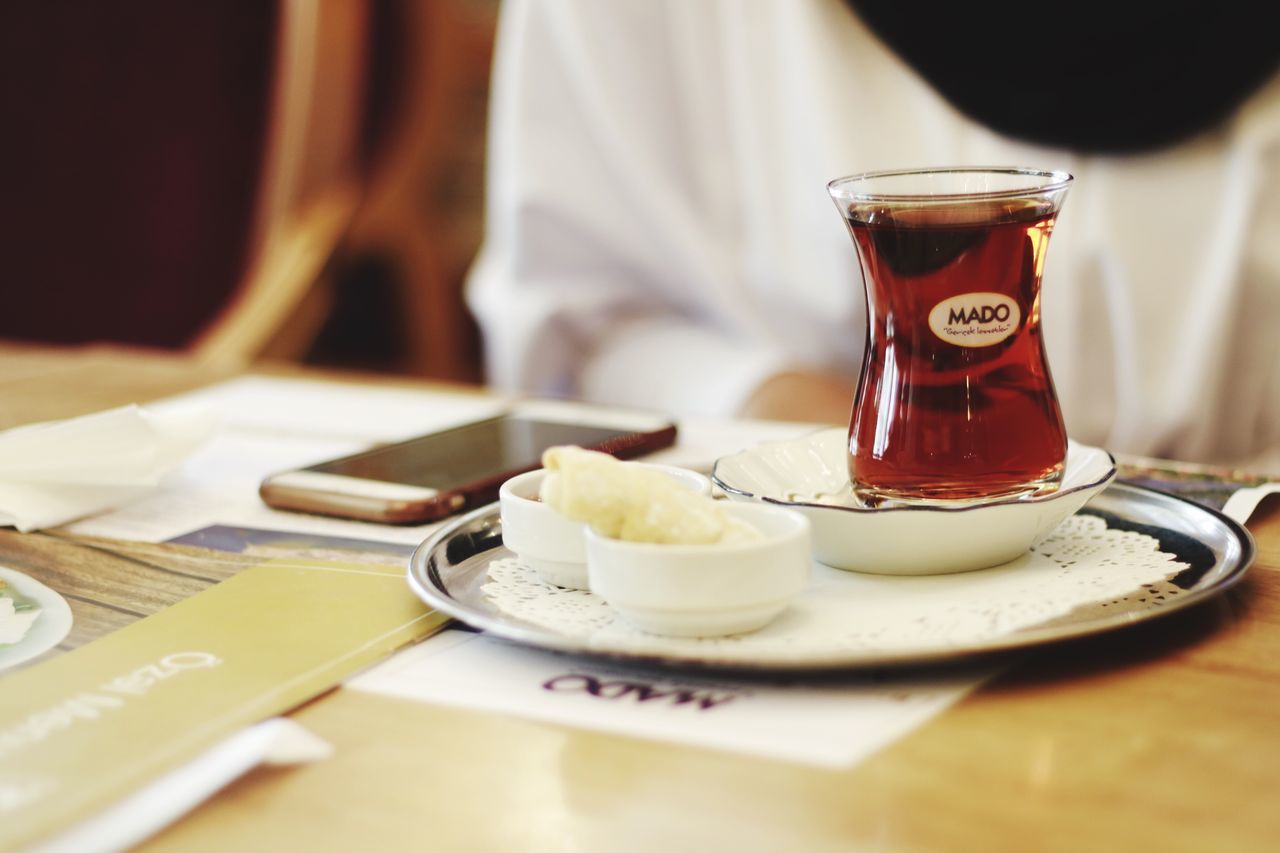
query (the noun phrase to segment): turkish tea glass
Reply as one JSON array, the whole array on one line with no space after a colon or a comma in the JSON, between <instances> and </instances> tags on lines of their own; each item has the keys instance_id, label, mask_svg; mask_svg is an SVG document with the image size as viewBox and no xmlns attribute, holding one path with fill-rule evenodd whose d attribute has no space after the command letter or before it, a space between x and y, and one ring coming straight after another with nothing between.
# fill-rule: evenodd
<instances>
[{"instance_id":1,"label":"turkish tea glass","mask_svg":"<svg viewBox=\"0 0 1280 853\"><path fill-rule=\"evenodd\" d=\"M1067 445L1064 424L1045 355L1040 320L1041 279L1048 241L1072 179L1067 173L1014 168L950 168L867 173L834 180L827 186L848 227L862 268L868 319L867 340L849 428L849 470L855 496L867 506L970 503L1043 493L1057 488L1062 476Z\"/></svg>"}]
</instances>

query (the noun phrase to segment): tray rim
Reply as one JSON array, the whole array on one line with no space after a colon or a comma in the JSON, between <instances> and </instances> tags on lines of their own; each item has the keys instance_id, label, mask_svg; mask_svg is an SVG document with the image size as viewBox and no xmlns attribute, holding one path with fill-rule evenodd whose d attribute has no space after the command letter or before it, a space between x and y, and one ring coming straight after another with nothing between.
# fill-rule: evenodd
<instances>
[{"instance_id":1,"label":"tray rim","mask_svg":"<svg viewBox=\"0 0 1280 853\"><path fill-rule=\"evenodd\" d=\"M795 661L757 661L673 656L668 654L596 648L575 639L539 627L505 620L478 611L449 594L437 572L426 563L430 554L457 534L481 521L500 521L498 503L486 505L453 520L420 543L409 558L406 573L407 584L422 601L467 625L501 639L527 646L612 662L705 672L772 674L797 673L827 673L889 667L928 666L973 660L982 657L1102 634L1132 625L1143 624L1203 603L1237 584L1256 561L1256 545L1250 532L1241 524L1217 510L1183 497L1136 484L1113 482L1100 494L1136 492L1186 505L1223 525L1239 545L1240 553L1235 563L1212 585L1190 591L1158 608L1122 613L1082 623L1028 629L985 642L926 650L911 650L859 653ZM1223 562L1219 557L1211 570L1222 570ZM1202 542L1188 531L1168 528ZM440 584L439 590L429 580L433 574Z\"/></svg>"}]
</instances>

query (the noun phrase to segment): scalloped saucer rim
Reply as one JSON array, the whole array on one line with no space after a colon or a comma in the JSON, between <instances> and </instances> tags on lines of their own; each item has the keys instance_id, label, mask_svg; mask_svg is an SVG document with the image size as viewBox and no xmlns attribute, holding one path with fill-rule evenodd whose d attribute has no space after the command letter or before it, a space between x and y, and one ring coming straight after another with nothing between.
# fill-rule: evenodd
<instances>
[{"instance_id":1,"label":"scalloped saucer rim","mask_svg":"<svg viewBox=\"0 0 1280 853\"><path fill-rule=\"evenodd\" d=\"M846 431L840 427L830 427L796 438L765 441L717 459L713 465L710 477L714 485L730 495L745 499L756 499L781 506L814 507L833 509L862 514L873 514L910 511L926 511L951 513L971 511L1006 505L1021 505L1049 502L1083 490L1096 489L1107 484L1117 476L1118 468L1114 455L1104 449L1069 440L1068 466L1074 453L1080 455L1092 452L1104 455L1110 466L1086 482L1037 494L998 497L990 500L971 500L959 501L953 506L937 503L872 507L840 503L829 503L811 500L795 500L754 493L747 489L727 483L720 474L723 464L757 452L766 447L811 443L839 434L842 441ZM842 488L848 489L850 484L846 479ZM1070 473L1069 469L1064 472L1064 482Z\"/></svg>"}]
</instances>

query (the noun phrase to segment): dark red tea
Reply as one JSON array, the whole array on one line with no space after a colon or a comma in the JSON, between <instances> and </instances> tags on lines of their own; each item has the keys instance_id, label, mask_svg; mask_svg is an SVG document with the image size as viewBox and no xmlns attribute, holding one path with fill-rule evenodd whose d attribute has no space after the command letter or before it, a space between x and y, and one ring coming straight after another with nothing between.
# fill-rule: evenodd
<instances>
[{"instance_id":1,"label":"dark red tea","mask_svg":"<svg viewBox=\"0 0 1280 853\"><path fill-rule=\"evenodd\" d=\"M864 272L869 322L867 346L850 426L850 475L858 493L872 504L895 498L906 500L971 499L1017 493L1054 484L1060 478L1066 451L1066 434L1045 357L1040 326L1040 275L1056 212L1050 203L1023 199L909 204L853 203L845 214Z\"/></svg>"}]
</instances>

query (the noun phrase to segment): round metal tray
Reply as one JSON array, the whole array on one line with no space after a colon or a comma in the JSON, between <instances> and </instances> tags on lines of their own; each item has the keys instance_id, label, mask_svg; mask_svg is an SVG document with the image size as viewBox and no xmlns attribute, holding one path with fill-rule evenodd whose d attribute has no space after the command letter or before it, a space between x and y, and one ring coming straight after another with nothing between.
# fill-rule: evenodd
<instances>
[{"instance_id":1,"label":"round metal tray","mask_svg":"<svg viewBox=\"0 0 1280 853\"><path fill-rule=\"evenodd\" d=\"M451 522L421 544L409 559L408 584L426 604L494 636L535 647L611 660L687 668L771 672L813 671L945 662L1100 633L1155 618L1190 607L1226 589L1242 577L1255 557L1252 536L1234 520L1196 503L1138 486L1116 483L1092 499L1081 512L1101 517L1110 528L1133 530L1155 538L1163 550L1188 567L1169 580L1181 594L1161 600L1144 596L1080 607L1059 618L980 643L899 650L839 652L783 662L727 658L704 653L656 653L604 650L590 646L578 638L516 619L495 606L482 592L490 562L513 555L503 546L500 514L496 504L478 509Z\"/></svg>"}]
</instances>

